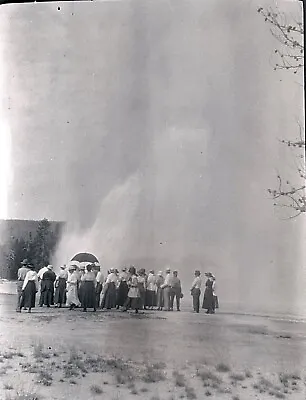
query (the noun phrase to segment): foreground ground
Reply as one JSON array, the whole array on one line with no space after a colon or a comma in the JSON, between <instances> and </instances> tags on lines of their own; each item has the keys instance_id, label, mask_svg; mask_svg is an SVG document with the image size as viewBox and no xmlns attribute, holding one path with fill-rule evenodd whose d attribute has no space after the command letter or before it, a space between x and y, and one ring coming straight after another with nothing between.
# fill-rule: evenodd
<instances>
[{"instance_id":1,"label":"foreground ground","mask_svg":"<svg viewBox=\"0 0 306 400\"><path fill-rule=\"evenodd\" d=\"M31 313L16 313L14 309L16 298L11 295L0 295L1 350L0 355L0 399L8 400L23 399L126 399L170 400L179 399L271 399L275 398L305 399L306 365L304 354L306 349L306 324L302 321L222 313L214 315L194 314L187 308L178 313L171 313L152 311L137 315L115 311L110 312L100 311L96 313L53 309L37 308Z\"/></svg>"}]
</instances>

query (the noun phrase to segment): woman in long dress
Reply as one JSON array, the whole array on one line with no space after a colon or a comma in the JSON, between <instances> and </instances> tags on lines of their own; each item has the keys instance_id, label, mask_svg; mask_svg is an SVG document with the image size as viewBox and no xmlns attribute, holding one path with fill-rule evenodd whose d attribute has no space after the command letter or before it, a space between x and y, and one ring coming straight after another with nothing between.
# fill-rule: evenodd
<instances>
[{"instance_id":1,"label":"woman in long dress","mask_svg":"<svg viewBox=\"0 0 306 400\"><path fill-rule=\"evenodd\" d=\"M82 279L82 298L81 303L83 307L83 311L86 312L88 307L89 308L93 308L94 311L96 311L96 293L95 289L96 285L96 278L95 274L92 269L92 265L90 263L86 268L85 272L81 279Z\"/></svg>"},{"instance_id":2,"label":"woman in long dress","mask_svg":"<svg viewBox=\"0 0 306 400\"><path fill-rule=\"evenodd\" d=\"M123 268L121 273L119 275L119 284L117 292L117 308L118 310L120 306L121 308L125 303L126 302L129 289L127 282L128 280L128 274L126 270L126 268Z\"/></svg>"},{"instance_id":3,"label":"woman in long dress","mask_svg":"<svg viewBox=\"0 0 306 400\"><path fill-rule=\"evenodd\" d=\"M100 304L100 299L103 287L105 280L104 276L101 270L100 265L98 268L97 266L96 284L96 307L99 308Z\"/></svg>"},{"instance_id":4,"label":"woman in long dress","mask_svg":"<svg viewBox=\"0 0 306 400\"><path fill-rule=\"evenodd\" d=\"M85 267L86 266L82 265L79 267L78 274L78 297L82 304L83 295L82 290L83 292L83 282L82 277L84 276L85 272Z\"/></svg>"},{"instance_id":5,"label":"woman in long dress","mask_svg":"<svg viewBox=\"0 0 306 400\"><path fill-rule=\"evenodd\" d=\"M150 270L149 274L148 275L147 281L146 300L146 305L151 309L153 309L154 306L156 306L156 295L157 287L156 282L157 278L154 273L154 270Z\"/></svg>"},{"instance_id":6,"label":"woman in long dress","mask_svg":"<svg viewBox=\"0 0 306 400\"><path fill-rule=\"evenodd\" d=\"M219 307L219 302L218 297L216 291L216 279L214 275L212 278L213 282L212 289L213 289L214 305L214 309L218 309Z\"/></svg>"},{"instance_id":7,"label":"woman in long dress","mask_svg":"<svg viewBox=\"0 0 306 400\"><path fill-rule=\"evenodd\" d=\"M214 314L215 310L215 306L213 292L213 275L210 273L205 273L205 276L208 278L205 284L205 289L203 303L202 308L207 310L206 313L207 314Z\"/></svg>"},{"instance_id":8,"label":"woman in long dress","mask_svg":"<svg viewBox=\"0 0 306 400\"><path fill-rule=\"evenodd\" d=\"M130 308L134 309L136 314L138 311L142 306L142 304L140 294L138 278L136 274L136 270L135 267L130 267L129 271L130 277L128 281L129 288L128 297L124 306L123 311L127 311Z\"/></svg>"},{"instance_id":9,"label":"woman in long dress","mask_svg":"<svg viewBox=\"0 0 306 400\"><path fill-rule=\"evenodd\" d=\"M147 278L145 273L145 269L141 268L138 272L138 278L137 276L138 281L138 285L140 293L141 304L141 308L146 309L146 284Z\"/></svg>"},{"instance_id":10,"label":"woman in long dress","mask_svg":"<svg viewBox=\"0 0 306 400\"><path fill-rule=\"evenodd\" d=\"M68 272L66 270L66 266L61 266L60 272L56 278L55 285L55 290L54 303L57 305L55 306L61 308L66 302L66 284L68 276Z\"/></svg>"},{"instance_id":11,"label":"woman in long dress","mask_svg":"<svg viewBox=\"0 0 306 400\"><path fill-rule=\"evenodd\" d=\"M163 272L161 271L158 272L156 281L157 293L157 310L160 311L162 310L164 303L163 299L164 295L163 294L163 290L162 286L164 282Z\"/></svg>"},{"instance_id":12,"label":"woman in long dress","mask_svg":"<svg viewBox=\"0 0 306 400\"><path fill-rule=\"evenodd\" d=\"M115 269L111 268L109 272L110 272L106 280L104 287L103 286L101 308L105 308L109 310L116 307L116 300L117 295L116 291L117 283L118 278L115 272Z\"/></svg>"},{"instance_id":13,"label":"woman in long dress","mask_svg":"<svg viewBox=\"0 0 306 400\"><path fill-rule=\"evenodd\" d=\"M36 293L38 292L39 287L38 276L36 272L34 271L34 267L33 265L29 265L30 271L27 272L22 288L21 301L19 307L19 313L23 307L28 309L29 314L30 313L32 308L35 308L36 297Z\"/></svg>"},{"instance_id":14,"label":"woman in long dress","mask_svg":"<svg viewBox=\"0 0 306 400\"><path fill-rule=\"evenodd\" d=\"M78 307L81 305L80 301L78 297L78 284L79 276L77 271L77 267L73 265L71 265L68 270L69 272L67 282L67 303L66 303L70 310L75 309L73 308Z\"/></svg>"}]
</instances>

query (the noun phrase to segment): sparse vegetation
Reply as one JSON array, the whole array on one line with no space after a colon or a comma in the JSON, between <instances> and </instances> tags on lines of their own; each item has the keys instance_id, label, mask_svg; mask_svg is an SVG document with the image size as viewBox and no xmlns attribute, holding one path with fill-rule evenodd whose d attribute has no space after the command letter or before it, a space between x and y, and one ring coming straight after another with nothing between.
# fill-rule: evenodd
<instances>
[{"instance_id":1,"label":"sparse vegetation","mask_svg":"<svg viewBox=\"0 0 306 400\"><path fill-rule=\"evenodd\" d=\"M42 384L46 386L51 386L53 379L52 375L48 372L44 370L41 370L39 373L37 380L37 382Z\"/></svg>"},{"instance_id":2,"label":"sparse vegetation","mask_svg":"<svg viewBox=\"0 0 306 400\"><path fill-rule=\"evenodd\" d=\"M194 388L191 387L186 385L185 387L185 391L187 399L193 400L197 398Z\"/></svg>"},{"instance_id":3,"label":"sparse vegetation","mask_svg":"<svg viewBox=\"0 0 306 400\"><path fill-rule=\"evenodd\" d=\"M244 381L246 377L245 374L239 373L233 373L230 375L230 379L235 382L241 381L240 382Z\"/></svg>"},{"instance_id":4,"label":"sparse vegetation","mask_svg":"<svg viewBox=\"0 0 306 400\"><path fill-rule=\"evenodd\" d=\"M182 387L184 387L186 384L185 378L184 375L183 375L177 371L173 371L173 375L175 383L175 386Z\"/></svg>"},{"instance_id":5,"label":"sparse vegetation","mask_svg":"<svg viewBox=\"0 0 306 400\"><path fill-rule=\"evenodd\" d=\"M221 373L226 373L230 371L231 369L228 365L223 363L220 363L216 366L216 370Z\"/></svg>"},{"instance_id":6,"label":"sparse vegetation","mask_svg":"<svg viewBox=\"0 0 306 400\"><path fill-rule=\"evenodd\" d=\"M90 389L91 393L92 393L96 395L102 394L103 393L103 389L98 385L92 385Z\"/></svg>"}]
</instances>

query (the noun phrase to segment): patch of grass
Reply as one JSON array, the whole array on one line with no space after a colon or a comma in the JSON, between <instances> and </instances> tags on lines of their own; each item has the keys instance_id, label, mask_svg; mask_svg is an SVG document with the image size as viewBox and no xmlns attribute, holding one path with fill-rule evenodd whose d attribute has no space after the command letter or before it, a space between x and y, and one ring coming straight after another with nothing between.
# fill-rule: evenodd
<instances>
[{"instance_id":1,"label":"patch of grass","mask_svg":"<svg viewBox=\"0 0 306 400\"><path fill-rule=\"evenodd\" d=\"M92 385L90 389L90 390L94 395L98 395L103 393L103 389L98 385Z\"/></svg>"},{"instance_id":2,"label":"patch of grass","mask_svg":"<svg viewBox=\"0 0 306 400\"><path fill-rule=\"evenodd\" d=\"M154 368L152 365L146 365L145 370L141 378L144 382L149 383L154 383L159 382L165 380L165 374L159 369Z\"/></svg>"},{"instance_id":3,"label":"patch of grass","mask_svg":"<svg viewBox=\"0 0 306 400\"><path fill-rule=\"evenodd\" d=\"M52 384L53 378L51 374L48 372L43 370L41 371L40 371L38 376L37 378L37 382L43 384L45 386L51 386Z\"/></svg>"},{"instance_id":4,"label":"patch of grass","mask_svg":"<svg viewBox=\"0 0 306 400\"><path fill-rule=\"evenodd\" d=\"M222 382L222 379L217 375L211 371L207 370L202 370L204 371L197 371L197 375L202 381L204 386L207 387L208 387L214 384L215 387L219 386Z\"/></svg>"},{"instance_id":5,"label":"patch of grass","mask_svg":"<svg viewBox=\"0 0 306 400\"><path fill-rule=\"evenodd\" d=\"M220 363L216 366L216 370L221 373L226 373L230 371L231 369L228 365L223 363Z\"/></svg>"},{"instance_id":6,"label":"patch of grass","mask_svg":"<svg viewBox=\"0 0 306 400\"><path fill-rule=\"evenodd\" d=\"M241 381L240 382L244 381L246 377L245 376L244 374L240 373L233 373L230 375L230 379L234 381L235 382Z\"/></svg>"},{"instance_id":7,"label":"patch of grass","mask_svg":"<svg viewBox=\"0 0 306 400\"><path fill-rule=\"evenodd\" d=\"M185 391L187 399L193 400L197 398L195 391L192 387L186 385L185 387Z\"/></svg>"},{"instance_id":8,"label":"patch of grass","mask_svg":"<svg viewBox=\"0 0 306 400\"><path fill-rule=\"evenodd\" d=\"M16 356L16 352L11 351L9 352L4 353L2 357L7 360L8 359L13 359L14 356Z\"/></svg>"},{"instance_id":9,"label":"patch of grass","mask_svg":"<svg viewBox=\"0 0 306 400\"><path fill-rule=\"evenodd\" d=\"M74 380L72 378L69 382L70 384L75 385L78 383Z\"/></svg>"},{"instance_id":10,"label":"patch of grass","mask_svg":"<svg viewBox=\"0 0 306 400\"><path fill-rule=\"evenodd\" d=\"M77 377L80 375L78 370L75 366L71 365L65 365L63 369L64 371L64 378L68 378Z\"/></svg>"},{"instance_id":11,"label":"patch of grass","mask_svg":"<svg viewBox=\"0 0 306 400\"><path fill-rule=\"evenodd\" d=\"M213 395L212 394L210 390L206 390L205 392L205 396L209 397Z\"/></svg>"},{"instance_id":12,"label":"patch of grass","mask_svg":"<svg viewBox=\"0 0 306 400\"><path fill-rule=\"evenodd\" d=\"M253 376L250 370L247 369L245 372L246 379L247 378L252 378Z\"/></svg>"},{"instance_id":13,"label":"patch of grass","mask_svg":"<svg viewBox=\"0 0 306 400\"><path fill-rule=\"evenodd\" d=\"M7 390L13 390L13 386L10 384L6 384L8 383L4 384L4 389Z\"/></svg>"},{"instance_id":14,"label":"patch of grass","mask_svg":"<svg viewBox=\"0 0 306 400\"><path fill-rule=\"evenodd\" d=\"M186 381L184 375L183 375L177 371L173 371L173 377L175 382L175 386L181 387L185 387L186 383Z\"/></svg>"},{"instance_id":15,"label":"patch of grass","mask_svg":"<svg viewBox=\"0 0 306 400\"><path fill-rule=\"evenodd\" d=\"M36 360L41 360L50 358L50 356L49 354L44 352L43 349L43 345L40 343L34 345L33 354L33 355Z\"/></svg>"}]
</instances>

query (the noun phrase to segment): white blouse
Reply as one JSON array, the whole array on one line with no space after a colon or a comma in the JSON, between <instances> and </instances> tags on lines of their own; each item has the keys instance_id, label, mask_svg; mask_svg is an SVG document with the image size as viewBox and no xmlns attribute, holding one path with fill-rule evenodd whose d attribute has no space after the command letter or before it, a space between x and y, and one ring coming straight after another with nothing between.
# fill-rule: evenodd
<instances>
[{"instance_id":1,"label":"white blouse","mask_svg":"<svg viewBox=\"0 0 306 400\"><path fill-rule=\"evenodd\" d=\"M200 277L196 277L193 282L192 285L191 289L195 288L196 289L201 289L202 281Z\"/></svg>"},{"instance_id":2,"label":"white blouse","mask_svg":"<svg viewBox=\"0 0 306 400\"><path fill-rule=\"evenodd\" d=\"M35 271L31 271L30 269L26 275L23 285L22 290L24 290L27 285L27 284L29 281L33 281L35 282L36 290L38 291L39 288L38 277L37 273Z\"/></svg>"}]
</instances>

